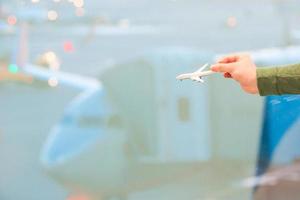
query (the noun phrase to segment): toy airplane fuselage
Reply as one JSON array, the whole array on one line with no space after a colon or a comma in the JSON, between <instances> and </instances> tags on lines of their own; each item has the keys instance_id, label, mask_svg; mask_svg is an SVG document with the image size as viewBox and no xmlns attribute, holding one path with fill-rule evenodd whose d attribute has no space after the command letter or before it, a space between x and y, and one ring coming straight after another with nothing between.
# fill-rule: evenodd
<instances>
[{"instance_id":1,"label":"toy airplane fuselage","mask_svg":"<svg viewBox=\"0 0 300 200\"><path fill-rule=\"evenodd\" d=\"M209 65L207 64L205 64L196 71L192 73L190 73L182 74L176 77L177 80L183 80L188 79L198 82L204 83L204 79L203 81L202 77L210 75L216 73L210 70L206 71L202 71Z\"/></svg>"}]
</instances>

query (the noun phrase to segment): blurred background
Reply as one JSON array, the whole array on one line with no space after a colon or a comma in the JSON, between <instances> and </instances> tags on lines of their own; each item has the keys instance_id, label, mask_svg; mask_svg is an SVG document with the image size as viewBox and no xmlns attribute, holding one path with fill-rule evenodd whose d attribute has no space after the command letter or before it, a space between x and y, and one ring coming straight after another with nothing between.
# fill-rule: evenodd
<instances>
[{"instance_id":1,"label":"blurred background","mask_svg":"<svg viewBox=\"0 0 300 200\"><path fill-rule=\"evenodd\" d=\"M177 82L174 77L181 73L194 71L206 63L212 63L219 55L239 51L250 51L257 56L259 65L272 65L300 60L300 50L296 48L300 43L300 3L295 0L226 0L112 0L108 1L84 0L0 0L0 174L0 200L7 200L44 200L167 199L202 200L237 199L253 199L253 185L249 177L255 176L260 143L262 126L264 119L263 98L246 94L241 91L238 84L219 75L210 76L203 85L190 82ZM290 47L288 55L293 55L293 59L278 58L277 51Z\"/></svg>"}]
</instances>

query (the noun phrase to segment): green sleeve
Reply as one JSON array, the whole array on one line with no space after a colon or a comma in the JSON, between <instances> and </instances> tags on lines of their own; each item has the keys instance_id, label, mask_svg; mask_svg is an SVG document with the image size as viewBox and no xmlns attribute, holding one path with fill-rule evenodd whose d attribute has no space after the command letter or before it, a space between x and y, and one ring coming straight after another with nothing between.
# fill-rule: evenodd
<instances>
[{"instance_id":1,"label":"green sleeve","mask_svg":"<svg viewBox=\"0 0 300 200\"><path fill-rule=\"evenodd\" d=\"M265 68L257 68L257 83L259 91L259 94L262 96L272 95L295 94L300 94L300 64L295 64L293 65L283 66L279 67Z\"/></svg>"}]
</instances>

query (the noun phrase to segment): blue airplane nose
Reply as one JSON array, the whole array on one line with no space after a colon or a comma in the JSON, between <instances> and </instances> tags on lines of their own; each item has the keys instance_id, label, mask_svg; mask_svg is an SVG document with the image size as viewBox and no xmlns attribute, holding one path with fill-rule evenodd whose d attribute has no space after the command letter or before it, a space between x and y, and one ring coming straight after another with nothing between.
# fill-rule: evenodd
<instances>
[{"instance_id":1,"label":"blue airplane nose","mask_svg":"<svg viewBox=\"0 0 300 200\"><path fill-rule=\"evenodd\" d=\"M56 125L50 133L41 155L41 161L44 168L53 178L66 185L74 187L84 191L85 189L104 190L100 192L111 191L124 182L124 171L126 168L126 156L124 152L125 140L125 134L121 127L122 122L118 114L109 102L103 89L98 89L94 91L89 91L81 95L74 100L66 110L61 122Z\"/></svg>"}]
</instances>

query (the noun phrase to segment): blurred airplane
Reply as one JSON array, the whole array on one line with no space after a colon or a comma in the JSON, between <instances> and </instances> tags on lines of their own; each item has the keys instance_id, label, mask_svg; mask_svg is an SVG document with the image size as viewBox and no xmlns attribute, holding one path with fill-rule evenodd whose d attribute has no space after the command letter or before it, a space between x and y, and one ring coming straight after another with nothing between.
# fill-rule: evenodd
<instances>
[{"instance_id":1,"label":"blurred airplane","mask_svg":"<svg viewBox=\"0 0 300 200\"><path fill-rule=\"evenodd\" d=\"M204 83L204 79L203 81L202 77L210 75L216 73L210 70L208 71L202 71L207 67L208 67L209 64L208 63L206 64L201 67L196 71L192 73L190 73L182 74L176 77L177 80L181 80L190 79L194 81Z\"/></svg>"},{"instance_id":2,"label":"blurred airplane","mask_svg":"<svg viewBox=\"0 0 300 200\"><path fill-rule=\"evenodd\" d=\"M106 72L102 81L63 72L52 72L46 69L28 65L23 69L37 79L47 81L50 77L55 76L59 84L77 88L82 91L67 107L60 122L55 125L51 131L43 149L41 156L42 165L47 172L58 181L74 191L91 196L91 199L110 199L116 197L120 199L126 199L132 194L164 185L178 183L185 178L193 178L196 168L204 165L206 158L206 146L201 144L205 139L206 132L202 129L207 125L201 122L200 112L196 115L199 121L194 132L187 126L178 119L174 122L179 129L168 134L174 135L181 130L186 131L185 138L196 136L200 139L194 138L194 143L186 142L191 150L196 148L200 150L189 153L181 152L182 148L178 146L174 151L164 143L164 137L159 138L165 131L154 129L156 123L164 123L164 121L155 121L152 127L147 127L147 123L151 122L157 118L148 117L157 111L151 109L147 115L147 108L142 111L138 109L140 114L134 114L135 110L149 101L148 107L156 106L151 104L152 100L149 89L142 89L148 96L145 100L138 96L133 100L130 96L142 87L146 86L147 79L143 78L143 82L132 87L126 86L126 98L121 97L118 88L131 78L130 71L141 67L137 65L134 67L130 66L112 70L123 70L120 77L110 78L116 73ZM166 146L157 149L151 154L151 146L159 146L159 142ZM147 137L147 129L151 130L153 138L158 137L156 141ZM201 104L200 96L195 99ZM134 70L138 73L144 74L146 72ZM173 137L165 139L171 142ZM171 99L177 102L177 97ZM125 105L120 107L119 103Z\"/></svg>"}]
</instances>

